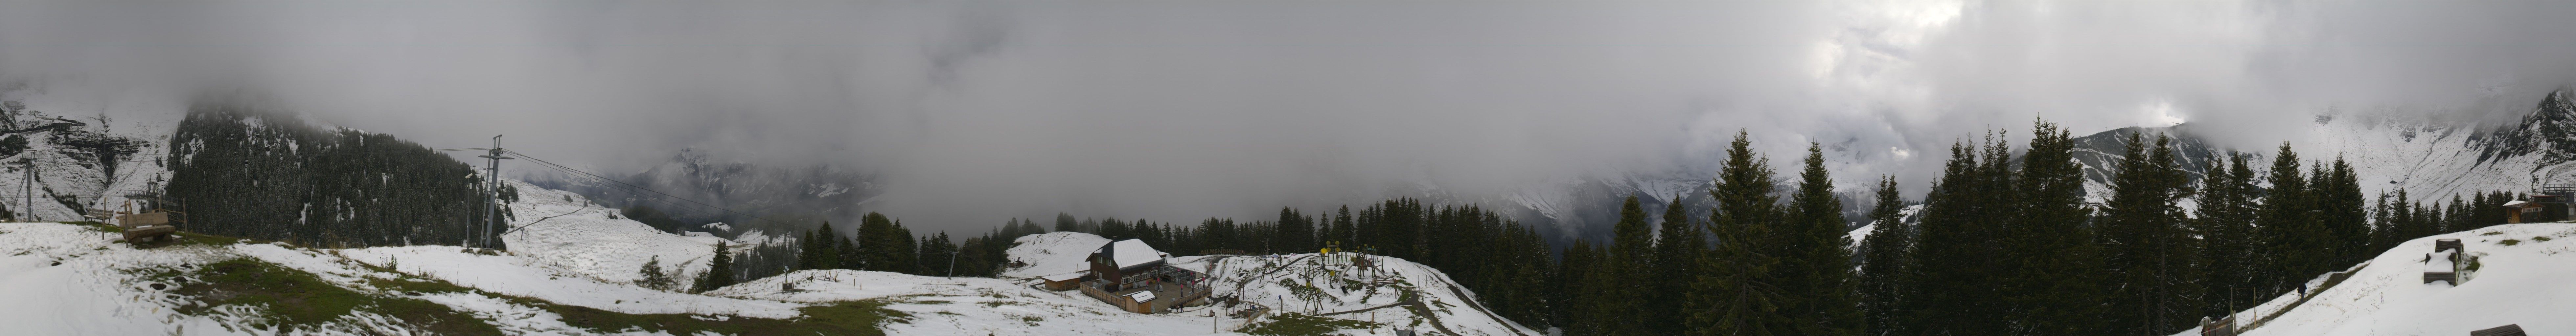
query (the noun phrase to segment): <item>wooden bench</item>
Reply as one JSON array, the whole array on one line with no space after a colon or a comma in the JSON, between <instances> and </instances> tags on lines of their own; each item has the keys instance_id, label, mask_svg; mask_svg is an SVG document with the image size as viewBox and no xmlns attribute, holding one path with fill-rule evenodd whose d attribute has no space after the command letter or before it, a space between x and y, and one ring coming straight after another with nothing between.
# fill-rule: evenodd
<instances>
[{"instance_id":1,"label":"wooden bench","mask_svg":"<svg viewBox=\"0 0 2576 336\"><path fill-rule=\"evenodd\" d=\"M116 215L117 225L124 229L124 238L129 243L160 242L166 242L171 240L173 234L177 231L177 227L171 224L172 212L151 212L136 214L124 214Z\"/></svg>"}]
</instances>

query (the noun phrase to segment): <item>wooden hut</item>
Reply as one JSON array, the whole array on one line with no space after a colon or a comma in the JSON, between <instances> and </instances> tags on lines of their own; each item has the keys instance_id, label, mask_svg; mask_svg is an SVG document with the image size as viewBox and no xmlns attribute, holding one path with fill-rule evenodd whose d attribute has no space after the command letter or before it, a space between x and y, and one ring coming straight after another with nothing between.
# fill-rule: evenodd
<instances>
[{"instance_id":1,"label":"wooden hut","mask_svg":"<svg viewBox=\"0 0 2576 336\"><path fill-rule=\"evenodd\" d=\"M1075 271L1041 277L1045 288L1054 291L1063 291L1074 290L1082 282L1092 279L1088 271Z\"/></svg>"},{"instance_id":2,"label":"wooden hut","mask_svg":"<svg viewBox=\"0 0 2576 336\"><path fill-rule=\"evenodd\" d=\"M2524 223L2526 214L2532 214L2534 216L2543 209L2542 204L2538 203L2516 200L2504 203L2502 207L2508 214L2507 223Z\"/></svg>"}]
</instances>

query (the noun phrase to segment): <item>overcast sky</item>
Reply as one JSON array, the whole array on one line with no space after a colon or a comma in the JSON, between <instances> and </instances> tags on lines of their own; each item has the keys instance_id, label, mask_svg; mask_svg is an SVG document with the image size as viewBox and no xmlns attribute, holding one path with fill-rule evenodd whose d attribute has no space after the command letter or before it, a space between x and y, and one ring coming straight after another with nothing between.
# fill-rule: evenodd
<instances>
[{"instance_id":1,"label":"overcast sky","mask_svg":"<svg viewBox=\"0 0 2576 336\"><path fill-rule=\"evenodd\" d=\"M1680 169L1715 154L1734 131L1747 128L1784 166L1808 140L1835 145L1868 166L1837 167L1848 181L1895 173L1917 189L1928 182L1950 142L1994 127L2024 132L2034 117L2063 122L2078 133L2189 121L2224 130L2230 141L2262 145L2324 111L2448 112L2494 119L2576 79L2576 2L2562 1L1823 1L1078 1L982 2L372 1L0 1L0 79L118 113L166 113L196 92L253 92L333 124L389 133L436 147L478 147L499 133L518 151L601 171L633 170L689 145L714 150L720 158L787 164L834 163L881 172L892 190L878 207L909 222L976 227L1060 211L1181 222L1212 216L1260 218L1277 207L1366 202L1422 182L1465 193L1505 192L1589 176Z\"/></svg>"}]
</instances>

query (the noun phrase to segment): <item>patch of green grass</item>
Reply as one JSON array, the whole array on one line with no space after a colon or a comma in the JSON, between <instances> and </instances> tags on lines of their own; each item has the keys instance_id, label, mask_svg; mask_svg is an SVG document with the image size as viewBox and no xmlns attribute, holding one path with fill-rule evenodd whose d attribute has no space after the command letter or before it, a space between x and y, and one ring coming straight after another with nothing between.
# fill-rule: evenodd
<instances>
[{"instance_id":1,"label":"patch of green grass","mask_svg":"<svg viewBox=\"0 0 2576 336\"><path fill-rule=\"evenodd\" d=\"M1292 313L1284 313L1274 317L1269 321L1254 326L1244 331L1246 334L1270 336L1317 336L1328 335L1339 330L1352 329L1374 328L1382 325L1381 324L1362 321L1339 319Z\"/></svg>"},{"instance_id":2,"label":"patch of green grass","mask_svg":"<svg viewBox=\"0 0 2576 336\"><path fill-rule=\"evenodd\" d=\"M2506 239L2498 242L2499 244L2507 246L2512 246L2517 245L2522 241L2513 239Z\"/></svg>"},{"instance_id":3,"label":"patch of green grass","mask_svg":"<svg viewBox=\"0 0 2576 336\"><path fill-rule=\"evenodd\" d=\"M2495 231L2493 232L2488 232L2480 234L2480 236L2490 236L2499 235L2503 234L2503 233L2499 231Z\"/></svg>"},{"instance_id":4,"label":"patch of green grass","mask_svg":"<svg viewBox=\"0 0 2576 336\"><path fill-rule=\"evenodd\" d=\"M879 301L852 301L799 308L802 316L792 319L769 319L734 316L721 321L704 320L693 314L627 314L585 307L552 304L532 299L512 297L517 303L539 307L562 316L564 322L573 326L603 331L624 331L629 330L662 331L672 334L698 334L707 332L735 335L885 335L878 325L888 322L904 322L910 315L884 308L887 303Z\"/></svg>"},{"instance_id":5,"label":"patch of green grass","mask_svg":"<svg viewBox=\"0 0 2576 336\"><path fill-rule=\"evenodd\" d=\"M239 243L245 240L243 238L185 232L182 226L183 231L173 233L174 240L168 241L156 241L137 246L148 247L179 245L225 245ZM124 228L95 221L76 221L63 223L90 227L91 229L107 233L123 233ZM253 241L259 243L265 243L269 241Z\"/></svg>"},{"instance_id":6,"label":"patch of green grass","mask_svg":"<svg viewBox=\"0 0 2576 336\"><path fill-rule=\"evenodd\" d=\"M2552 240L2551 239L2551 238L2544 236L2535 236L2531 239L2537 241L2543 241L2543 242Z\"/></svg>"},{"instance_id":7,"label":"patch of green grass","mask_svg":"<svg viewBox=\"0 0 2576 336\"><path fill-rule=\"evenodd\" d=\"M402 297L364 293L336 286L311 274L248 258L238 258L213 263L188 271L165 271L153 275L156 280L180 284L172 293L195 299L198 303L177 307L178 313L192 315L216 314L218 307L238 305L260 307L262 321L256 325L291 332L339 319L355 311L364 311L393 317L402 323L432 334L497 334L500 330L441 304Z\"/></svg>"}]
</instances>

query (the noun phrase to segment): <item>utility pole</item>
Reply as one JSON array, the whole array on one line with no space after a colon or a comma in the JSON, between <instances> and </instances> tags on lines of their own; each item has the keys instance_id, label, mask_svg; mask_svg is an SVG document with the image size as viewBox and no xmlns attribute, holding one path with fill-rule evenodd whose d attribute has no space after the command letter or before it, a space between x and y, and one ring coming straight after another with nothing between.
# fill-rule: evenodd
<instances>
[{"instance_id":1,"label":"utility pole","mask_svg":"<svg viewBox=\"0 0 2576 336\"><path fill-rule=\"evenodd\" d=\"M951 253L952 255L949 261L949 270L947 276L954 278L954 268L956 259L959 251L956 249L952 249Z\"/></svg>"},{"instance_id":2,"label":"utility pole","mask_svg":"<svg viewBox=\"0 0 2576 336\"><path fill-rule=\"evenodd\" d=\"M514 158L503 155L503 151L500 147L500 139L503 135L496 135L493 139L493 148L488 150L488 155L478 156L488 159L486 179L487 183L487 202L485 222L478 237L481 241L478 247L489 248L492 230L494 226L498 224L498 212L499 204L498 195L499 187L497 163L501 160Z\"/></svg>"},{"instance_id":3,"label":"utility pole","mask_svg":"<svg viewBox=\"0 0 2576 336\"><path fill-rule=\"evenodd\" d=\"M24 199L23 207L21 208L20 221L32 222L35 217L32 205L33 195L33 187L32 179L33 175L32 156L26 156L21 159L23 180L22 185L22 196Z\"/></svg>"}]
</instances>

